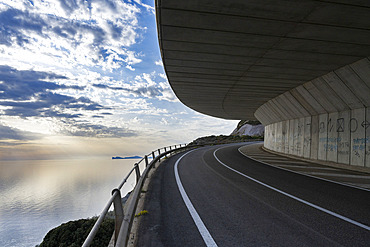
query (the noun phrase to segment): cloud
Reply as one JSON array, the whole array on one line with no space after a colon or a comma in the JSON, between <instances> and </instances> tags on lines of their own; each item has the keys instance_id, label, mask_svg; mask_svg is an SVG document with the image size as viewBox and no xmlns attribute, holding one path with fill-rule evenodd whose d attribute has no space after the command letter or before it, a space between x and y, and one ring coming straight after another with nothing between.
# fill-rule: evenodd
<instances>
[{"instance_id":1,"label":"cloud","mask_svg":"<svg viewBox=\"0 0 370 247\"><path fill-rule=\"evenodd\" d=\"M65 128L60 132L67 135L86 137L110 138L132 137L138 135L137 133L133 131L123 127L111 127L98 124L84 123L70 122L69 126L68 127L68 123Z\"/></svg>"},{"instance_id":2,"label":"cloud","mask_svg":"<svg viewBox=\"0 0 370 247\"><path fill-rule=\"evenodd\" d=\"M104 89L108 89L118 91L122 91L128 94L130 94L136 97L141 97L153 99L163 100L173 102L177 102L178 100L174 94L167 81L163 82L156 83L156 73L147 74L149 73L144 73L135 77L135 80L129 83L115 82L110 82L110 84L118 84L121 86L116 86L99 83L92 84L92 86L97 88ZM159 73L159 77L163 79L163 74Z\"/></svg>"},{"instance_id":3,"label":"cloud","mask_svg":"<svg viewBox=\"0 0 370 247\"><path fill-rule=\"evenodd\" d=\"M41 72L29 70L28 71L22 70L18 70L14 68L4 65L0 65L0 81L3 81L0 85L0 99L23 100L28 100L36 94L49 90L64 89L69 88L80 89L84 88L76 86L71 86L59 85L55 83L46 81L45 80L63 79L67 79L66 77L54 74L54 73Z\"/></svg>"},{"instance_id":4,"label":"cloud","mask_svg":"<svg viewBox=\"0 0 370 247\"><path fill-rule=\"evenodd\" d=\"M74 10L78 8L78 2L74 0L59 0L59 2L64 11L68 14L71 14Z\"/></svg>"},{"instance_id":5,"label":"cloud","mask_svg":"<svg viewBox=\"0 0 370 247\"><path fill-rule=\"evenodd\" d=\"M160 100L173 101L177 101L177 99L172 92L173 91L169 88L164 88L160 86L156 85L147 86L127 87L128 88L120 87L116 87L110 86L103 84L93 84L93 86L98 88L105 89L124 91L133 95L137 97L156 98Z\"/></svg>"},{"instance_id":6,"label":"cloud","mask_svg":"<svg viewBox=\"0 0 370 247\"><path fill-rule=\"evenodd\" d=\"M112 70L127 66L130 70L133 65L141 62L136 53L128 48L137 42L140 34L144 29L139 26L137 17L141 10L135 4L122 1L100 0L85 1L69 0L60 0L58 1L47 0L35 2L26 2L20 3L16 1L5 4L0 2L0 44L8 47L4 50L8 56L16 52L8 48L23 49L47 57L58 64L58 60L70 66L77 65L100 67L105 70Z\"/></svg>"},{"instance_id":7,"label":"cloud","mask_svg":"<svg viewBox=\"0 0 370 247\"><path fill-rule=\"evenodd\" d=\"M31 31L38 34L42 36L43 34L42 30L46 23L36 15L16 9L10 8L0 13L0 44L5 44L3 45L9 46L13 45L14 41L12 40L16 40L16 42L19 46L23 46L24 44L29 42L29 38L23 33Z\"/></svg>"},{"instance_id":8,"label":"cloud","mask_svg":"<svg viewBox=\"0 0 370 247\"><path fill-rule=\"evenodd\" d=\"M145 40L155 35L154 15L154 7L147 5L148 1L134 0L47 0L39 1L18 0L0 2L0 121L9 126L39 133L46 136L55 134L55 140L64 135L86 137L143 137L165 127L166 121L171 126L174 122L169 116L182 111L179 103L174 106L171 102L178 102L167 81L165 74L150 71L158 70L163 73L163 66L158 53L153 52L152 40ZM139 123L129 122L135 117L141 118Z\"/></svg>"},{"instance_id":9,"label":"cloud","mask_svg":"<svg viewBox=\"0 0 370 247\"><path fill-rule=\"evenodd\" d=\"M3 146L1 147L8 146L13 146L24 145L28 143L20 142L1 142L0 140L0 147Z\"/></svg>"},{"instance_id":10,"label":"cloud","mask_svg":"<svg viewBox=\"0 0 370 247\"><path fill-rule=\"evenodd\" d=\"M155 14L155 8L149 5L142 3L142 1L140 0L134 0L136 3L145 8L147 8L145 9L153 14Z\"/></svg>"},{"instance_id":11,"label":"cloud","mask_svg":"<svg viewBox=\"0 0 370 247\"><path fill-rule=\"evenodd\" d=\"M8 116L31 117L45 117L68 118L77 118L81 116L81 112L88 111L98 111L109 108L103 106L85 97L79 97L77 98L53 92L56 90L63 90L68 89L81 90L85 87L61 85L51 80L64 80L68 78L52 73L27 70L18 70L8 66L0 66L0 105L5 107L3 114Z\"/></svg>"},{"instance_id":12,"label":"cloud","mask_svg":"<svg viewBox=\"0 0 370 247\"><path fill-rule=\"evenodd\" d=\"M160 66L164 67L163 66L163 61L161 60L157 60L159 61L155 61L155 65Z\"/></svg>"},{"instance_id":13,"label":"cloud","mask_svg":"<svg viewBox=\"0 0 370 247\"><path fill-rule=\"evenodd\" d=\"M161 124L165 125L169 125L169 122L164 118L161 119Z\"/></svg>"},{"instance_id":14,"label":"cloud","mask_svg":"<svg viewBox=\"0 0 370 247\"><path fill-rule=\"evenodd\" d=\"M40 139L40 136L31 132L23 131L22 131L18 129L3 125L0 122L0 140L7 140L26 141ZM2 142L5 146L6 144L10 145L16 145L16 143L6 142Z\"/></svg>"}]
</instances>

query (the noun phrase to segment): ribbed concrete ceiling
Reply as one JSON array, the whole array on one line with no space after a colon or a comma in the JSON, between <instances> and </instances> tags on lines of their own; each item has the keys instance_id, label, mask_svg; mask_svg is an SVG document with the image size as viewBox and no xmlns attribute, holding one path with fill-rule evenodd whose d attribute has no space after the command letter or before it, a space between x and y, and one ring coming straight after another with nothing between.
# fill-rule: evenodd
<instances>
[{"instance_id":1,"label":"ribbed concrete ceiling","mask_svg":"<svg viewBox=\"0 0 370 247\"><path fill-rule=\"evenodd\" d=\"M187 0L183 1L173 0L157 0L156 5L158 29L161 52L168 79L176 95L184 104L197 111L209 115L229 119L255 119L254 114L257 108L269 100L295 87L341 67L359 60L370 55L370 1L366 0L300 1L296 0Z\"/></svg>"}]
</instances>

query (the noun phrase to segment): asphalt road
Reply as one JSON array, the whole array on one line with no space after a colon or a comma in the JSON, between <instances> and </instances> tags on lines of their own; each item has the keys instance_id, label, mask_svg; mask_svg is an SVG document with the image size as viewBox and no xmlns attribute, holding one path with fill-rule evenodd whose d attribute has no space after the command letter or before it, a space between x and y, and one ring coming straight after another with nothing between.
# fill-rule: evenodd
<instances>
[{"instance_id":1,"label":"asphalt road","mask_svg":"<svg viewBox=\"0 0 370 247\"><path fill-rule=\"evenodd\" d=\"M309 177L259 163L244 156L237 150L244 144L205 147L175 155L162 163L157 169L147 192L144 207L150 213L142 217L137 238L137 246L170 246L279 246L370 246L370 191L363 190Z\"/></svg>"}]
</instances>

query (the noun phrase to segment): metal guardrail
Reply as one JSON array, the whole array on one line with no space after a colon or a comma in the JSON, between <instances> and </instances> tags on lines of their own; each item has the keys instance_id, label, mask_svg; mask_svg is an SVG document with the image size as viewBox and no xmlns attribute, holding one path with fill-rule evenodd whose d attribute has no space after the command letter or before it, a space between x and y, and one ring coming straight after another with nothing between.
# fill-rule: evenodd
<instances>
[{"instance_id":1,"label":"metal guardrail","mask_svg":"<svg viewBox=\"0 0 370 247\"><path fill-rule=\"evenodd\" d=\"M149 171L155 164L158 161L162 158L173 152L179 151L186 148L192 148L185 145L181 144L162 148L145 155L138 163L136 163L117 188L112 191L112 196L104 208L95 224L86 239L82 246L86 247L90 246L102 223L112 204L114 208L115 222L114 240L115 239L114 247L124 247L127 243L136 207L142 186ZM126 202L128 203L126 212L124 214L120 190L127 181L130 176L132 175L134 170L136 175L136 184L132 193L130 196L131 200ZM139 164L144 161L145 163L145 168L141 174L140 172ZM152 156L153 160L149 163L148 156Z\"/></svg>"}]
</instances>

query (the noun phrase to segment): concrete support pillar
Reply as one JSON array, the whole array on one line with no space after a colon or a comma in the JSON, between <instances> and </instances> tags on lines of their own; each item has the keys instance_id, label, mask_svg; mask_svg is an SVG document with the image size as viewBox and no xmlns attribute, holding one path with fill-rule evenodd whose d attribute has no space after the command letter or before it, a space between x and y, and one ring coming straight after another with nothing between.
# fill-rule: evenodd
<instances>
[{"instance_id":1,"label":"concrete support pillar","mask_svg":"<svg viewBox=\"0 0 370 247\"><path fill-rule=\"evenodd\" d=\"M294 153L294 120L289 120L289 126L288 135L289 147L289 151L288 153L293 155Z\"/></svg>"},{"instance_id":2,"label":"concrete support pillar","mask_svg":"<svg viewBox=\"0 0 370 247\"><path fill-rule=\"evenodd\" d=\"M338 112L333 112L335 113L329 113L327 123L327 143L325 147L327 155L327 161L336 162L337 162L338 138L338 134L336 126L338 117Z\"/></svg>"},{"instance_id":3,"label":"concrete support pillar","mask_svg":"<svg viewBox=\"0 0 370 247\"><path fill-rule=\"evenodd\" d=\"M365 166L370 168L370 108L367 108L365 112L365 121L361 123L361 125L365 130Z\"/></svg>"},{"instance_id":4,"label":"concrete support pillar","mask_svg":"<svg viewBox=\"0 0 370 247\"><path fill-rule=\"evenodd\" d=\"M289 153L289 133L288 135L289 127L289 120L287 121L283 121L282 128L283 141L284 143L282 151L284 153Z\"/></svg>"},{"instance_id":5,"label":"concrete support pillar","mask_svg":"<svg viewBox=\"0 0 370 247\"><path fill-rule=\"evenodd\" d=\"M328 133L327 128L328 118L328 114L323 114L319 115L319 136L318 155L318 159L326 161L327 159L327 145Z\"/></svg>"},{"instance_id":6,"label":"concrete support pillar","mask_svg":"<svg viewBox=\"0 0 370 247\"><path fill-rule=\"evenodd\" d=\"M318 155L319 139L319 116L317 115L311 117L311 139L310 158L313 159L318 159Z\"/></svg>"},{"instance_id":7,"label":"concrete support pillar","mask_svg":"<svg viewBox=\"0 0 370 247\"><path fill-rule=\"evenodd\" d=\"M344 112L340 112L336 121L336 132L338 133L338 137L337 144L338 148L337 155L338 155L337 162L339 163L346 164L350 164L350 152L351 140L350 142L351 136L350 126L351 124L351 112L349 111L342 111Z\"/></svg>"},{"instance_id":8,"label":"concrete support pillar","mask_svg":"<svg viewBox=\"0 0 370 247\"><path fill-rule=\"evenodd\" d=\"M361 109L356 109L351 111L351 118L349 122L350 136L350 147L349 151L350 155L350 164L357 166L365 166L365 158L366 148L369 148L366 142L366 133L367 129L365 127L366 122L365 119L366 109L365 108Z\"/></svg>"},{"instance_id":9,"label":"concrete support pillar","mask_svg":"<svg viewBox=\"0 0 370 247\"><path fill-rule=\"evenodd\" d=\"M307 117L305 118L304 119L303 127L304 131L303 138L303 157L306 158L310 158L311 152L311 142L312 136L311 125L311 117Z\"/></svg>"}]
</instances>

